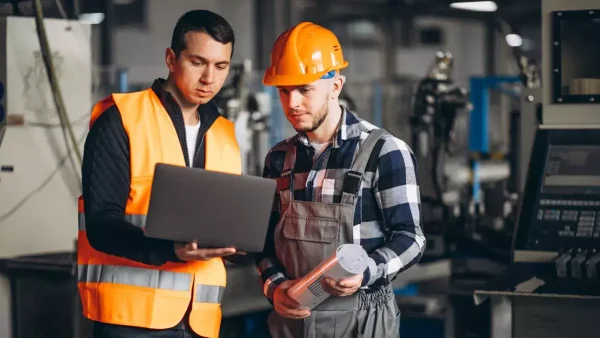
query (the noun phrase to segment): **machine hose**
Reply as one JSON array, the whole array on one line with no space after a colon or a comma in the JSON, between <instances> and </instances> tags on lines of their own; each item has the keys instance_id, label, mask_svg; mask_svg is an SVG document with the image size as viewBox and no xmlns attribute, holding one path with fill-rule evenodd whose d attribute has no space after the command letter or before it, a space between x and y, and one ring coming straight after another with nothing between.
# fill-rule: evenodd
<instances>
[{"instance_id":1,"label":"machine hose","mask_svg":"<svg viewBox=\"0 0 600 338\"><path fill-rule=\"evenodd\" d=\"M75 152L79 167L82 165L82 156L72 125L68 119L56 73L55 72L49 44L43 20L42 4L40 0L32 0L32 5L35 15L36 28L41 50L41 54L43 59L52 93L54 102L58 113L62 128L68 153L71 149L67 138L67 134L73 149Z\"/></svg>"}]
</instances>

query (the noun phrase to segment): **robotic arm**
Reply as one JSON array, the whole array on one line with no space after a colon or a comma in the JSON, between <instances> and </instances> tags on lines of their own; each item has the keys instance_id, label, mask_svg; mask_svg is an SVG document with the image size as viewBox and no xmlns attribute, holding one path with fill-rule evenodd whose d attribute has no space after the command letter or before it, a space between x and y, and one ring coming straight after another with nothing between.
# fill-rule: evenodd
<instances>
[{"instance_id":1,"label":"robotic arm","mask_svg":"<svg viewBox=\"0 0 600 338\"><path fill-rule=\"evenodd\" d=\"M413 114L410 118L413 135L412 143L418 159L432 159L431 174L433 178L435 196L432 203L442 205L442 195L445 190L445 180L443 176L444 160L447 155L452 155L453 149L452 133L457 115L460 110L468 109L469 101L467 90L454 84L452 79L453 65L453 56L448 52L438 52L428 71L426 77L420 81L415 99Z\"/></svg>"}]
</instances>

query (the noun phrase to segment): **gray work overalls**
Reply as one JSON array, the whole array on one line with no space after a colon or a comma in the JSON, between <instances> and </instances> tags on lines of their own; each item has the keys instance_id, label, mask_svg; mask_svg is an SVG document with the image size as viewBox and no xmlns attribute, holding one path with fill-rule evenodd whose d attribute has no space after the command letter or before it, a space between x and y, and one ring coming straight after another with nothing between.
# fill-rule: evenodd
<instances>
[{"instance_id":1,"label":"gray work overalls","mask_svg":"<svg viewBox=\"0 0 600 338\"><path fill-rule=\"evenodd\" d=\"M295 145L286 155L282 179L288 182L280 192L282 216L275 229L274 238L277 258L284 267L287 277L291 279L301 278L334 252L342 244L353 243L354 213L363 173L375 144L385 131L381 129L374 129L363 143L352 167L346 178L343 186L336 185L336 189L344 190L341 203L328 203L297 201L293 199L294 183L293 172L296 156ZM272 338L352 338L357 337L378 338L399 337L400 315L392 289L389 285L375 292L367 293L361 289L353 295L344 297L330 297L311 311L311 316L299 320L283 318L274 310L269 317L268 322Z\"/></svg>"}]
</instances>

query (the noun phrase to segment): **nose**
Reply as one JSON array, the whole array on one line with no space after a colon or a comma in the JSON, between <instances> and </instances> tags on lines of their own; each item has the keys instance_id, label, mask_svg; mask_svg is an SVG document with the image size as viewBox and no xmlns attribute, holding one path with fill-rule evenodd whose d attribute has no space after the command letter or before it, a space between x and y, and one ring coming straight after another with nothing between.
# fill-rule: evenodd
<instances>
[{"instance_id":1,"label":"nose","mask_svg":"<svg viewBox=\"0 0 600 338\"><path fill-rule=\"evenodd\" d=\"M214 71L213 67L209 66L207 67L205 67L205 69L203 73L201 78L201 82L205 84L212 84L214 81Z\"/></svg>"},{"instance_id":2,"label":"nose","mask_svg":"<svg viewBox=\"0 0 600 338\"><path fill-rule=\"evenodd\" d=\"M301 96L302 95L295 90L291 90L289 93L288 98L288 102L289 108L294 109L298 109L300 106Z\"/></svg>"}]
</instances>

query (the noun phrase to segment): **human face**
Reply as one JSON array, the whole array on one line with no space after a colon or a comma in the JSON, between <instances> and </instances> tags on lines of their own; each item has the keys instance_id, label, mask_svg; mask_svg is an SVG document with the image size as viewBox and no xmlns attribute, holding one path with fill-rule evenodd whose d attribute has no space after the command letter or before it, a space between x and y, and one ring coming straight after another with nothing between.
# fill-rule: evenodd
<instances>
[{"instance_id":1,"label":"human face","mask_svg":"<svg viewBox=\"0 0 600 338\"><path fill-rule=\"evenodd\" d=\"M319 80L309 84L300 86L294 86L278 87L281 104L288 120L296 131L302 133L312 133L320 127L328 116L329 110L328 104L330 97L331 85L331 81L323 80Z\"/></svg>"},{"instance_id":2,"label":"human face","mask_svg":"<svg viewBox=\"0 0 600 338\"><path fill-rule=\"evenodd\" d=\"M215 40L208 34L204 32L187 32L185 36L186 48L181 51L178 58L171 48L167 49L166 61L170 72L170 76L174 79L175 83L183 98L192 104L197 105L204 104L208 102L221 90L229 72L232 52L232 43L223 44Z\"/></svg>"}]
</instances>

